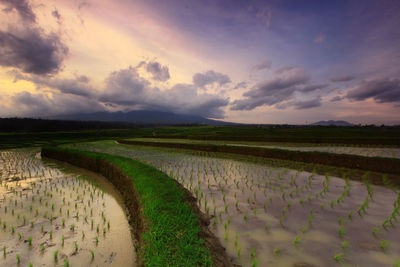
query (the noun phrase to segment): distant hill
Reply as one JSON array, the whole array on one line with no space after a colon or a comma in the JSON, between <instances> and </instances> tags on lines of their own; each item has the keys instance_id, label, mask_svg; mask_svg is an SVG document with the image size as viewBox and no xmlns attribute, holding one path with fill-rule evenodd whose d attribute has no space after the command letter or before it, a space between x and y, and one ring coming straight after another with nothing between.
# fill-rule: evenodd
<instances>
[{"instance_id":1,"label":"distant hill","mask_svg":"<svg viewBox=\"0 0 400 267\"><path fill-rule=\"evenodd\" d=\"M205 118L201 116L180 114L176 114L171 112L154 111L146 110L135 110L137 111L121 112L98 112L86 114L75 114L63 115L48 117L47 119L65 120L84 121L116 122L139 124L164 125L186 125L190 124L201 125L209 125L213 126L222 125L232 125L236 124L227 122L209 119Z\"/></svg>"},{"instance_id":2,"label":"distant hill","mask_svg":"<svg viewBox=\"0 0 400 267\"><path fill-rule=\"evenodd\" d=\"M320 121L310 124L312 126L353 126L355 125L348 122L340 120L334 121L336 120L329 120L327 121Z\"/></svg>"}]
</instances>

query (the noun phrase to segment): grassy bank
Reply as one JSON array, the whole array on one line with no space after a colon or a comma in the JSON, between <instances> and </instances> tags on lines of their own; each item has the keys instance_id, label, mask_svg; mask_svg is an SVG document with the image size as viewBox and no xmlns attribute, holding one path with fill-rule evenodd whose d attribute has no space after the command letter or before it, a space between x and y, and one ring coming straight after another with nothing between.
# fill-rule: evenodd
<instances>
[{"instance_id":1,"label":"grassy bank","mask_svg":"<svg viewBox=\"0 0 400 267\"><path fill-rule=\"evenodd\" d=\"M314 151L310 152L294 151L279 149L256 147L235 146L223 145L202 144L154 142L119 140L118 142L122 144L140 145L187 149L214 152L230 153L255 156L267 158L274 158L286 160L327 165L346 168L396 174L400 174L400 159L389 158L371 157L360 156L356 155L338 154Z\"/></svg>"},{"instance_id":2,"label":"grassy bank","mask_svg":"<svg viewBox=\"0 0 400 267\"><path fill-rule=\"evenodd\" d=\"M43 147L42 156L59 160L100 173L112 182L122 195L131 216L130 222L134 229L134 233L138 241L138 265L151 266L227 266L231 265L223 249L214 236L208 231L207 222L199 211L194 198L174 180L150 166L131 159L100 153L81 151L56 147Z\"/></svg>"}]
</instances>

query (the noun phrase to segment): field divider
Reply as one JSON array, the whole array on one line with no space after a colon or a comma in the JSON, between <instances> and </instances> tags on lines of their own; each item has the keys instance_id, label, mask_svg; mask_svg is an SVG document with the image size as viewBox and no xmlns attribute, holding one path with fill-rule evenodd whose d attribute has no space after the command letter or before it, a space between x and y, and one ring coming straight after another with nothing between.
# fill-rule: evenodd
<instances>
[{"instance_id":1,"label":"field divider","mask_svg":"<svg viewBox=\"0 0 400 267\"><path fill-rule=\"evenodd\" d=\"M297 151L273 148L242 146L207 144L194 144L171 142L133 141L135 140L117 140L118 143L128 145L149 146L184 149L211 152L215 152L237 154L254 156L258 157L271 158L317 164L327 165L352 169L356 169L400 175L400 159L394 158L373 157L345 154L338 154L326 152L312 151Z\"/></svg>"},{"instance_id":2,"label":"field divider","mask_svg":"<svg viewBox=\"0 0 400 267\"><path fill-rule=\"evenodd\" d=\"M233 266L232 260L228 256L224 248L208 228L210 222L208 217L201 212L193 195L175 180L151 166L132 159L101 153L77 150L52 146L42 147L42 157L61 161L99 173L109 180L121 194L129 214L129 222L136 240L137 257L136 261L138 266Z\"/></svg>"}]
</instances>

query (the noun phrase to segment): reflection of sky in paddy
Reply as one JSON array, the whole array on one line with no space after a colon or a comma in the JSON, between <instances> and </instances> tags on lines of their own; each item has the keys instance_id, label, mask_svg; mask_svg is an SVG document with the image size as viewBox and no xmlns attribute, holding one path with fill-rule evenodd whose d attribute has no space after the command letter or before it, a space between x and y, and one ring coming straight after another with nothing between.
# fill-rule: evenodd
<instances>
[{"instance_id":1,"label":"reflection of sky in paddy","mask_svg":"<svg viewBox=\"0 0 400 267\"><path fill-rule=\"evenodd\" d=\"M55 263L55 254L57 250L58 264L64 264L64 260L68 260L71 266L93 265L104 266L110 265L133 266L135 257L134 249L129 226L121 204L122 200L110 184L103 178L87 171L62 167L53 163L46 163L41 160L37 149L19 149L0 152L0 222L2 226L0 233L0 248L6 247L6 256L2 256L0 266L17 266L17 253L20 258L21 266L28 266L29 262L34 266L44 265L52 267ZM32 238L32 246L28 245L29 236ZM95 253L92 261L91 250ZM97 246L95 240L96 236L98 240Z\"/></svg>"},{"instance_id":2,"label":"reflection of sky in paddy","mask_svg":"<svg viewBox=\"0 0 400 267\"><path fill-rule=\"evenodd\" d=\"M219 238L229 254L244 266L251 266L255 261L261 266L292 266L296 263L307 263L319 266L335 266L334 254L343 254L345 263L362 266L383 266L388 263L392 264L398 260L398 252L400 248L400 228L388 226L387 231L381 227L383 221L389 217L394 209L393 204L399 193L383 187L373 186L373 196L361 217L356 213L368 196L366 185L360 182L313 174L308 172L272 167L262 161L258 162L232 159L218 158L213 154L202 152L184 152L171 149L162 149L132 146L124 146L109 142L88 144L78 144L81 148L125 156L151 164L179 181L195 195L202 211L212 216L210 228ZM390 240L390 244L386 252L381 251L380 242L384 240ZM381 228L376 237L371 233L374 227ZM344 234L339 237L340 221L342 225ZM348 242L348 248L342 249L343 241ZM299 241L297 246L294 241L297 236ZM251 256L252 249L256 256ZM281 253L273 253L277 249ZM397 222L393 221L395 227Z\"/></svg>"}]
</instances>

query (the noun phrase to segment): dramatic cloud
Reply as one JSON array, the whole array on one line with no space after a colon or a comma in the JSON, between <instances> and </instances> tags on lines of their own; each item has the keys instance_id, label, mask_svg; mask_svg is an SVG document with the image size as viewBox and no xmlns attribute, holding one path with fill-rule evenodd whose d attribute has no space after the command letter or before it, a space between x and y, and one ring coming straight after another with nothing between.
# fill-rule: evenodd
<instances>
[{"instance_id":1,"label":"dramatic cloud","mask_svg":"<svg viewBox=\"0 0 400 267\"><path fill-rule=\"evenodd\" d=\"M42 74L48 74L57 73L60 69L63 61L68 52L68 48L64 45L57 34L53 33L46 35L40 29L34 28L32 29L28 29L24 32L16 34L0 31L0 65L10 67L18 68L27 73Z\"/></svg>"},{"instance_id":2,"label":"dramatic cloud","mask_svg":"<svg viewBox=\"0 0 400 267\"><path fill-rule=\"evenodd\" d=\"M238 83L234 86L233 90L239 89L242 88L246 88L248 85L249 84L245 81L243 81Z\"/></svg>"},{"instance_id":3,"label":"dramatic cloud","mask_svg":"<svg viewBox=\"0 0 400 267\"><path fill-rule=\"evenodd\" d=\"M224 115L223 107L228 105L230 99L222 98L216 95L206 94L199 94L196 85L188 84L178 84L168 89L161 90L156 87L152 87L148 81L139 75L137 68L133 67L112 72L106 80L106 91L100 97L100 101L109 104L119 105L128 108L137 108L153 110L170 111L180 113L191 114L215 118L222 118Z\"/></svg>"},{"instance_id":4,"label":"dramatic cloud","mask_svg":"<svg viewBox=\"0 0 400 267\"><path fill-rule=\"evenodd\" d=\"M62 62L68 53L68 49L61 39L60 35L53 32L47 33L39 26L36 23L36 17L28 2L20 0L13 1L0 0L8 6L8 12L17 11L21 18L22 24L18 21L11 21L6 30L0 30L0 66L13 67L22 70L23 72L37 74L53 74L58 72L62 66ZM58 11L56 14L59 16Z\"/></svg>"},{"instance_id":5,"label":"dramatic cloud","mask_svg":"<svg viewBox=\"0 0 400 267\"><path fill-rule=\"evenodd\" d=\"M331 78L331 82L345 82L353 80L356 77L350 76L337 76L339 77L335 77Z\"/></svg>"},{"instance_id":6,"label":"dramatic cloud","mask_svg":"<svg viewBox=\"0 0 400 267\"><path fill-rule=\"evenodd\" d=\"M43 87L54 89L64 94L68 94L89 97L93 97L97 95L95 89L88 84L89 79L85 76L79 76L75 79L69 79L53 78L44 76L44 77L37 75L25 75L16 71L14 72L15 76L14 81L23 80L29 81L35 84L37 87L39 89Z\"/></svg>"},{"instance_id":7,"label":"dramatic cloud","mask_svg":"<svg viewBox=\"0 0 400 267\"><path fill-rule=\"evenodd\" d=\"M305 72L303 68L299 67L286 67L278 69L274 73L275 75L269 79L262 82L256 85L242 95L247 98L243 99L235 100L232 104L231 110L251 110L259 106L265 105L270 106L280 104L280 107L287 107L281 102L287 101L293 98L293 95L295 91L306 93L320 89L321 89L327 86L326 84L322 84L314 85L308 84L310 80L309 76ZM297 107L302 107L301 102ZM311 103L304 103L305 106ZM316 101L313 102L315 105Z\"/></svg>"},{"instance_id":8,"label":"dramatic cloud","mask_svg":"<svg viewBox=\"0 0 400 267\"><path fill-rule=\"evenodd\" d=\"M30 5L28 1L22 0L0 0L0 3L3 3L8 7L2 11L6 12L10 12L14 10L18 13L21 18L22 19L27 22L35 22L36 20L36 16L32 10Z\"/></svg>"},{"instance_id":9,"label":"dramatic cloud","mask_svg":"<svg viewBox=\"0 0 400 267\"><path fill-rule=\"evenodd\" d=\"M396 102L400 101L400 79L391 79L388 78L384 79L376 79L367 81L363 81L354 88L350 90L347 94L347 98L351 100L359 101L371 98L375 100L377 103L381 103Z\"/></svg>"},{"instance_id":10,"label":"dramatic cloud","mask_svg":"<svg viewBox=\"0 0 400 267\"><path fill-rule=\"evenodd\" d=\"M339 96L335 96L329 101L333 102L337 102L342 100L346 98L343 96L337 95Z\"/></svg>"},{"instance_id":11,"label":"dramatic cloud","mask_svg":"<svg viewBox=\"0 0 400 267\"><path fill-rule=\"evenodd\" d=\"M270 69L272 64L271 63L269 60L265 60L253 66L251 69L255 71L258 71L266 69Z\"/></svg>"},{"instance_id":12,"label":"dramatic cloud","mask_svg":"<svg viewBox=\"0 0 400 267\"><path fill-rule=\"evenodd\" d=\"M27 92L22 92L16 94L9 99L9 107L8 112L21 116L46 116L76 113L85 113L104 110L104 108L101 104L94 100L89 99L85 97L73 95L68 95L55 92L49 95L40 93L38 94L34 94ZM6 103L2 103L3 107Z\"/></svg>"},{"instance_id":13,"label":"dramatic cloud","mask_svg":"<svg viewBox=\"0 0 400 267\"><path fill-rule=\"evenodd\" d=\"M311 85L307 85L299 89L299 91L304 92L304 93L307 92L311 92L316 90L320 90L329 86L329 84L309 84Z\"/></svg>"},{"instance_id":14,"label":"dramatic cloud","mask_svg":"<svg viewBox=\"0 0 400 267\"><path fill-rule=\"evenodd\" d=\"M308 109L321 106L321 98L319 97L314 99L303 101L298 101L294 102L294 107L297 109Z\"/></svg>"},{"instance_id":15,"label":"dramatic cloud","mask_svg":"<svg viewBox=\"0 0 400 267\"><path fill-rule=\"evenodd\" d=\"M155 61L151 62L147 62L141 61L143 62L139 63L138 67L145 67L146 71L152 74L152 78L155 80L160 81L167 81L170 77L170 75L169 70L167 66L163 66L159 63Z\"/></svg>"},{"instance_id":16,"label":"dramatic cloud","mask_svg":"<svg viewBox=\"0 0 400 267\"><path fill-rule=\"evenodd\" d=\"M201 88L207 85L216 83L220 86L231 82L231 80L229 76L212 70L210 70L204 73L196 73L193 77L193 84Z\"/></svg>"}]
</instances>

